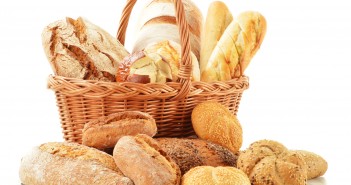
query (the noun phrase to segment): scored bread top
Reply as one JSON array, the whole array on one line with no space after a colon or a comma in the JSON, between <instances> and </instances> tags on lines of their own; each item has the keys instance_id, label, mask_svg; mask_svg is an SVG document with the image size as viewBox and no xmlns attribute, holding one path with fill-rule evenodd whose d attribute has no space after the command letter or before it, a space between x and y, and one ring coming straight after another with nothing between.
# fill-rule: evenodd
<instances>
[{"instance_id":1,"label":"scored bread top","mask_svg":"<svg viewBox=\"0 0 351 185\"><path fill-rule=\"evenodd\" d=\"M106 167L115 171L121 174L114 161L113 157L103 152L96 149L75 143L59 142L48 142L50 143L46 143L39 146L39 149L48 153L62 157L69 158L73 158L81 160L84 160L95 161Z\"/></svg>"}]
</instances>

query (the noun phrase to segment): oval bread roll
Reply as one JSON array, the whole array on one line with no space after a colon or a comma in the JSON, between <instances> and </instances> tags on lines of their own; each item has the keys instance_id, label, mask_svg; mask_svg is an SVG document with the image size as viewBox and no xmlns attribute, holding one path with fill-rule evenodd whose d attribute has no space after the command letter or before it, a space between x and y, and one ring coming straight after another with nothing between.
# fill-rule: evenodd
<instances>
[{"instance_id":1,"label":"oval bread roll","mask_svg":"<svg viewBox=\"0 0 351 185\"><path fill-rule=\"evenodd\" d=\"M145 134L150 136L154 136L157 132L157 128L155 120L149 114L138 111L127 111L123 112L112 114L108 116L103 116L98 119L91 121L84 125L82 139L82 144L92 147L96 148L101 149L113 148L121 137L126 135L130 135Z\"/></svg>"},{"instance_id":2,"label":"oval bread roll","mask_svg":"<svg viewBox=\"0 0 351 185\"><path fill-rule=\"evenodd\" d=\"M210 185L251 185L250 181L246 175L245 173L238 169L233 167L218 167L204 166L201 166L193 168L185 174L182 178L182 185L205 185L203 184Z\"/></svg>"},{"instance_id":3,"label":"oval bread roll","mask_svg":"<svg viewBox=\"0 0 351 185\"><path fill-rule=\"evenodd\" d=\"M302 157L306 163L308 168L307 169L307 177L308 179L312 179L321 176L323 176L326 172L328 168L328 164L327 161L320 156L312 152L301 150L295 150L295 152L299 153Z\"/></svg>"},{"instance_id":4,"label":"oval bread roll","mask_svg":"<svg viewBox=\"0 0 351 185\"><path fill-rule=\"evenodd\" d=\"M219 103L217 102L209 101L198 104L193 110L191 117L192 123L194 130L199 138L213 142L229 149L231 152L236 153L238 152L242 145L242 128L238 120L235 115L231 113L228 109Z\"/></svg>"},{"instance_id":5,"label":"oval bread roll","mask_svg":"<svg viewBox=\"0 0 351 185\"><path fill-rule=\"evenodd\" d=\"M136 136L125 136L120 139L117 143L114 149L113 154L114 159L119 169L128 177L133 181L135 185L177 185L180 183L181 173L179 168L175 162L162 150L156 141L152 138L144 134L140 134Z\"/></svg>"}]
</instances>

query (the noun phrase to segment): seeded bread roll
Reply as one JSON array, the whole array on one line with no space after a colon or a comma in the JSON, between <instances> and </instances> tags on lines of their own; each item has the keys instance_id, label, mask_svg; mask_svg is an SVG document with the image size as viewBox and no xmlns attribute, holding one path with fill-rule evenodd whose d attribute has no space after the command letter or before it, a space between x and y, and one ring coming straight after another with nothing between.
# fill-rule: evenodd
<instances>
[{"instance_id":1,"label":"seeded bread roll","mask_svg":"<svg viewBox=\"0 0 351 185\"><path fill-rule=\"evenodd\" d=\"M34 148L30 153L22 158L19 171L19 174L21 182L26 185L37 185L60 184L99 184L103 185L108 184L129 185L133 185L133 182L128 178L123 176L114 162L112 156L93 148L90 148L86 146L73 143L62 143L55 142L51 143L46 143Z\"/></svg>"},{"instance_id":2,"label":"seeded bread roll","mask_svg":"<svg viewBox=\"0 0 351 185\"><path fill-rule=\"evenodd\" d=\"M152 138L144 134L140 134L136 136L125 136L120 139L117 143L114 149L113 154L114 159L118 167L122 172L122 173L128 177L133 181L135 185L176 185L180 184L181 174L180 170L176 163L162 150L156 141Z\"/></svg>"},{"instance_id":3,"label":"seeded bread roll","mask_svg":"<svg viewBox=\"0 0 351 185\"><path fill-rule=\"evenodd\" d=\"M156 139L160 146L177 164L180 168L183 175L189 170L194 167L199 166L231 166L235 167L237 159L237 154L233 154L232 152L225 148L221 146L204 140L198 139L173 138L172 138L158 138Z\"/></svg>"},{"instance_id":4,"label":"seeded bread roll","mask_svg":"<svg viewBox=\"0 0 351 185\"><path fill-rule=\"evenodd\" d=\"M76 20L67 17L66 20L60 20L50 24L43 30L42 37L42 42L45 53L50 63L55 75L82 79L87 80L115 81L115 75L119 62L129 54L119 41L101 28L85 19L80 17Z\"/></svg>"},{"instance_id":5,"label":"seeded bread roll","mask_svg":"<svg viewBox=\"0 0 351 185\"><path fill-rule=\"evenodd\" d=\"M236 116L229 111L226 107L217 102L212 101L208 101L199 104L193 109L191 117L193 127L196 134L199 138L213 142L229 149L231 152L236 153L238 152L242 145L242 128Z\"/></svg>"},{"instance_id":6,"label":"seeded bread roll","mask_svg":"<svg viewBox=\"0 0 351 185\"><path fill-rule=\"evenodd\" d=\"M219 167L203 166L199 166L194 168L193 168L185 174L182 178L182 185L237 185L251 185L249 180L245 173L238 169L233 167Z\"/></svg>"},{"instance_id":7,"label":"seeded bread roll","mask_svg":"<svg viewBox=\"0 0 351 185\"><path fill-rule=\"evenodd\" d=\"M157 133L157 127L154 119L149 114L138 111L126 111L123 112L112 114L108 116L103 116L96 120L91 121L86 124L83 129L82 144L96 148L101 149L113 148L121 137L128 135L146 134L152 137Z\"/></svg>"},{"instance_id":8,"label":"seeded bread roll","mask_svg":"<svg viewBox=\"0 0 351 185\"><path fill-rule=\"evenodd\" d=\"M312 179L321 176L323 176L326 172L328 168L328 164L327 161L320 156L312 152L307 151L303 150L295 150L295 152L299 153L302 157L306 163L308 168L307 169L307 177L308 179Z\"/></svg>"},{"instance_id":9,"label":"seeded bread roll","mask_svg":"<svg viewBox=\"0 0 351 185\"><path fill-rule=\"evenodd\" d=\"M287 150L285 146L280 143L275 141L265 140L261 140L255 142L249 146L249 148L244 151L240 153L237 164L237 167L249 176L252 185L268 185L272 184L279 185L291 184L296 185L306 185L307 179L307 166L304 160L301 155L296 152Z\"/></svg>"}]
</instances>

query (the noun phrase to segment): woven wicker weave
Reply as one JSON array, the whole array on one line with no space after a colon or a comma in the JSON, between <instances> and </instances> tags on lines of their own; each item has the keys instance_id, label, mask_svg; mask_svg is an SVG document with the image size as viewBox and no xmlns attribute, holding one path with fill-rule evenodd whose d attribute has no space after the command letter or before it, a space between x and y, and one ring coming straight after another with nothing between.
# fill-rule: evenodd
<instances>
[{"instance_id":1,"label":"woven wicker weave","mask_svg":"<svg viewBox=\"0 0 351 185\"><path fill-rule=\"evenodd\" d=\"M185 20L183 5L181 0L174 0L177 21L181 40L182 56L178 82L169 82L165 84L143 84L127 82L123 83L95 81L69 78L58 76L50 75L48 81L48 88L54 90L56 97L64 136L64 140L81 143L82 129L85 123L93 119L113 113L129 110L136 110L146 112L153 116L156 120L158 129L158 133L155 137L186 137L195 135L191 123L191 113L193 108L198 104L205 101L212 100L217 101L229 108L232 113L236 114L237 112L242 93L249 85L247 76L243 76L229 81L209 83L201 82L190 82L191 69L190 48L188 26ZM117 37L123 45L125 37L125 31L128 24L129 17L136 0L128 0L127 4L124 8Z\"/></svg>"}]
</instances>

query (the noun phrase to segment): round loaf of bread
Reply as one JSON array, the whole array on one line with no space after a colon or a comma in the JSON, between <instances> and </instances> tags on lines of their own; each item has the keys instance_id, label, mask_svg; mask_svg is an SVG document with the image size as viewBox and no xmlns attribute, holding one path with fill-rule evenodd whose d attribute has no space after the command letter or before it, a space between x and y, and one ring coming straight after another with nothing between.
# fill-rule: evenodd
<instances>
[{"instance_id":1,"label":"round loaf of bread","mask_svg":"<svg viewBox=\"0 0 351 185\"><path fill-rule=\"evenodd\" d=\"M102 185L107 184L132 185L134 183L128 178L123 176L117 167L112 156L96 149L74 143L65 143L54 142L50 143L46 143L34 148L30 153L22 158L19 171L19 176L22 183L26 185L34 184L36 185L59 184L98 184Z\"/></svg>"},{"instance_id":2,"label":"round loaf of bread","mask_svg":"<svg viewBox=\"0 0 351 185\"><path fill-rule=\"evenodd\" d=\"M238 169L233 167L219 167L203 166L200 166L193 168L186 173L182 178L182 185L205 185L203 184L210 185L251 185L249 178L247 177L245 173Z\"/></svg>"},{"instance_id":3,"label":"round loaf of bread","mask_svg":"<svg viewBox=\"0 0 351 185\"><path fill-rule=\"evenodd\" d=\"M138 111L126 111L123 112L112 114L108 116L103 116L98 119L91 121L84 125L82 139L82 144L96 148L101 149L113 148L121 137L126 135L130 135L145 134L150 136L154 136L157 132L157 128L155 120L149 114Z\"/></svg>"},{"instance_id":4,"label":"round loaf of bread","mask_svg":"<svg viewBox=\"0 0 351 185\"><path fill-rule=\"evenodd\" d=\"M113 154L114 159L118 167L122 172L122 173L128 177L133 181L135 185L179 185L181 177L181 173L179 168L175 162L163 151L155 140L149 136L141 134L134 136L125 136L120 139L117 143L114 149Z\"/></svg>"},{"instance_id":5,"label":"round loaf of bread","mask_svg":"<svg viewBox=\"0 0 351 185\"><path fill-rule=\"evenodd\" d=\"M156 138L157 141L161 147L177 164L180 168L183 175L192 168L199 166L230 166L235 167L238 156L230 151L226 148L208 141L200 139L173 138Z\"/></svg>"},{"instance_id":6,"label":"round loaf of bread","mask_svg":"<svg viewBox=\"0 0 351 185\"><path fill-rule=\"evenodd\" d=\"M262 140L252 143L249 148L244 151L240 153L237 164L237 167L249 176L252 185L268 185L272 184L281 185L289 184L298 185L305 185L307 181L307 166L301 155L296 152L287 150L283 145L275 141Z\"/></svg>"},{"instance_id":7,"label":"round loaf of bread","mask_svg":"<svg viewBox=\"0 0 351 185\"><path fill-rule=\"evenodd\" d=\"M193 110L191 117L192 123L194 130L199 138L207 140L225 147L234 153L237 153L242 145L242 128L238 120L235 115L231 113L228 109L219 103L217 102L209 101L198 104Z\"/></svg>"}]
</instances>

